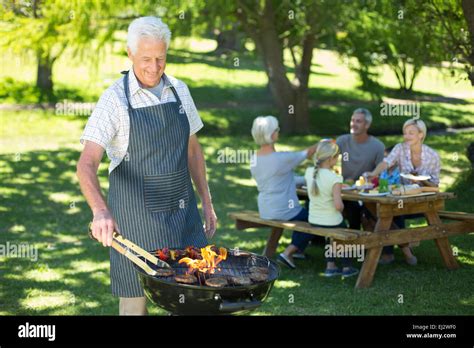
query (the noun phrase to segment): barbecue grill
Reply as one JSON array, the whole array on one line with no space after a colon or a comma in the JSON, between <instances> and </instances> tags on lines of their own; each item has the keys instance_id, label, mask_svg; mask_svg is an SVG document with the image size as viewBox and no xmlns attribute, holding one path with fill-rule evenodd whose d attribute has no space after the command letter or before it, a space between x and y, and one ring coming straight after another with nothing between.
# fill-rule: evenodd
<instances>
[{"instance_id":1,"label":"barbecue grill","mask_svg":"<svg viewBox=\"0 0 474 348\"><path fill-rule=\"evenodd\" d=\"M258 307L266 300L273 285L279 274L279 265L265 257L252 253L229 249L228 258L219 264L214 274L199 275L199 283L194 285L178 283L174 280L174 276L163 277L153 276L147 273L137 265L134 265L138 273L146 295L151 302L173 314L182 315L216 315L236 313L244 314ZM254 281L248 285L236 285L231 283L221 288L206 286L205 279L216 277L223 277L229 279L233 277L250 277L252 267L258 267L268 271L266 280L258 282ZM177 275L188 273L188 266L171 261L170 265ZM154 271L160 269L156 265L142 258Z\"/></svg>"},{"instance_id":2,"label":"barbecue grill","mask_svg":"<svg viewBox=\"0 0 474 348\"><path fill-rule=\"evenodd\" d=\"M223 250L227 256L214 267L212 272L202 272L198 270L191 270L187 264L171 259L166 263L156 257L157 251L147 252L115 231L113 235L112 247L133 262L146 295L152 303L176 315L217 315L237 313L241 314L246 313L258 307L266 300L272 287L280 272L279 266L273 261L264 256L236 249ZM184 276L192 273L197 275L195 284L186 284L177 282L175 277ZM94 239L91 229L89 224L89 236ZM215 280L224 281L221 285Z\"/></svg>"}]
</instances>

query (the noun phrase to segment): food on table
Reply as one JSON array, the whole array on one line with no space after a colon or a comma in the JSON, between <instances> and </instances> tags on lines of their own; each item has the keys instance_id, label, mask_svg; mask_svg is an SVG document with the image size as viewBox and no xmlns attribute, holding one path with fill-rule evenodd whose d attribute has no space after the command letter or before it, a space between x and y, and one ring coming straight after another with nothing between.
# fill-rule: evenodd
<instances>
[{"instance_id":1,"label":"food on table","mask_svg":"<svg viewBox=\"0 0 474 348\"><path fill-rule=\"evenodd\" d=\"M205 280L205 283L207 286L219 288L217 287L223 287L227 285L228 283L227 279L223 277L214 277Z\"/></svg>"},{"instance_id":2,"label":"food on table","mask_svg":"<svg viewBox=\"0 0 474 348\"><path fill-rule=\"evenodd\" d=\"M362 176L360 176L358 180L356 182L356 186L361 187L359 186L364 186L366 183L366 181L364 177Z\"/></svg>"},{"instance_id":3,"label":"food on table","mask_svg":"<svg viewBox=\"0 0 474 348\"><path fill-rule=\"evenodd\" d=\"M394 195L413 195L418 194L423 192L419 185L415 184L413 185L401 185L399 189L393 190L392 193Z\"/></svg>"},{"instance_id":4,"label":"food on table","mask_svg":"<svg viewBox=\"0 0 474 348\"><path fill-rule=\"evenodd\" d=\"M190 274L183 274L179 275L176 275L174 278L176 282L186 284L193 284L197 283L197 279L194 275Z\"/></svg>"},{"instance_id":5,"label":"food on table","mask_svg":"<svg viewBox=\"0 0 474 348\"><path fill-rule=\"evenodd\" d=\"M372 189L374 190L369 190L369 192L367 193L372 194L379 194L379 190L377 189Z\"/></svg>"}]
</instances>

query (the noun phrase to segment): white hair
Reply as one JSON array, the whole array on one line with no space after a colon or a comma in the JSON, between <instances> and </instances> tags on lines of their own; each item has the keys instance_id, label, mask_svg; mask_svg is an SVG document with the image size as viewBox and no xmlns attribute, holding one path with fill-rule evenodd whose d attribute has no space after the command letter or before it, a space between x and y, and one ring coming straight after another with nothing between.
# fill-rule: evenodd
<instances>
[{"instance_id":1,"label":"white hair","mask_svg":"<svg viewBox=\"0 0 474 348\"><path fill-rule=\"evenodd\" d=\"M144 37L153 38L165 42L166 46L166 49L168 49L171 37L171 33L168 26L164 23L163 23L161 19L156 17L149 16L147 17L141 17L136 19L132 21L128 28L127 39L127 47L131 50L132 54L135 54L137 50L139 40Z\"/></svg>"},{"instance_id":2,"label":"white hair","mask_svg":"<svg viewBox=\"0 0 474 348\"><path fill-rule=\"evenodd\" d=\"M371 112L367 109L363 108L356 108L358 109L354 110L353 114L360 113L364 115L364 118L367 124L368 122L369 126L371 124L373 119L372 116Z\"/></svg>"},{"instance_id":3,"label":"white hair","mask_svg":"<svg viewBox=\"0 0 474 348\"><path fill-rule=\"evenodd\" d=\"M251 132L254 139L257 145L272 144L273 142L272 138L272 134L278 129L278 120L274 116L268 115L270 116L260 116L255 119L253 123Z\"/></svg>"},{"instance_id":4,"label":"white hair","mask_svg":"<svg viewBox=\"0 0 474 348\"><path fill-rule=\"evenodd\" d=\"M425 140L427 133L427 129L426 125L423 120L417 119L410 119L405 122L402 129L404 131L406 127L413 125L422 133L423 133L423 137L421 141L423 142Z\"/></svg>"}]
</instances>

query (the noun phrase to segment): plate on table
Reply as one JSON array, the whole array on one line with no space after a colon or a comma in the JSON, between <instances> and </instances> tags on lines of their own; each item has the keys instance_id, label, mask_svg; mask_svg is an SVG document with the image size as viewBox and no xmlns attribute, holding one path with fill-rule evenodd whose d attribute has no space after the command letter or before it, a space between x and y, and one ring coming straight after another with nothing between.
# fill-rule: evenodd
<instances>
[{"instance_id":1,"label":"plate on table","mask_svg":"<svg viewBox=\"0 0 474 348\"><path fill-rule=\"evenodd\" d=\"M428 175L415 175L408 173L401 173L400 176L408 180L419 181L425 181L430 179L432 177Z\"/></svg>"},{"instance_id":2,"label":"plate on table","mask_svg":"<svg viewBox=\"0 0 474 348\"><path fill-rule=\"evenodd\" d=\"M357 189L356 185L354 183L353 185L343 184L341 190L344 191L349 191Z\"/></svg>"},{"instance_id":3,"label":"plate on table","mask_svg":"<svg viewBox=\"0 0 474 348\"><path fill-rule=\"evenodd\" d=\"M359 194L363 196L376 197L386 196L390 194L390 192L375 193L365 192L360 192Z\"/></svg>"},{"instance_id":4,"label":"plate on table","mask_svg":"<svg viewBox=\"0 0 474 348\"><path fill-rule=\"evenodd\" d=\"M422 193L403 195L395 195L391 194L391 197L400 198L406 198L415 197L424 196L433 195L437 193L438 192L420 192Z\"/></svg>"}]
</instances>

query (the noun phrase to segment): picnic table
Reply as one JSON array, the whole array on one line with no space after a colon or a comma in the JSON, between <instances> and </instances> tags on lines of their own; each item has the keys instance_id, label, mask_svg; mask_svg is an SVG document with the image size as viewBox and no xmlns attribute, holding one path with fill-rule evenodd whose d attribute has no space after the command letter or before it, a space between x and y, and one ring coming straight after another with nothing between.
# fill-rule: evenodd
<instances>
[{"instance_id":1,"label":"picnic table","mask_svg":"<svg viewBox=\"0 0 474 348\"><path fill-rule=\"evenodd\" d=\"M355 243L362 244L367 251L356 284L356 288L365 288L371 286L383 246L402 244L424 240L434 240L445 266L451 271L459 267L448 239L449 236L466 233L473 232L474 214L470 214L458 212L444 212L445 200L457 198L454 193L447 192L409 196L371 196L361 195L356 191L343 191L342 196L343 201L362 201L365 206L376 219L376 223L371 233L362 235L355 240L334 240L339 244L346 244ZM423 214L427 220L428 226L422 227L398 229L392 229L394 217L402 215L410 215L412 214ZM299 198L307 200L308 196L306 188L297 189ZM457 221L449 223L444 223L441 218Z\"/></svg>"}]
</instances>

